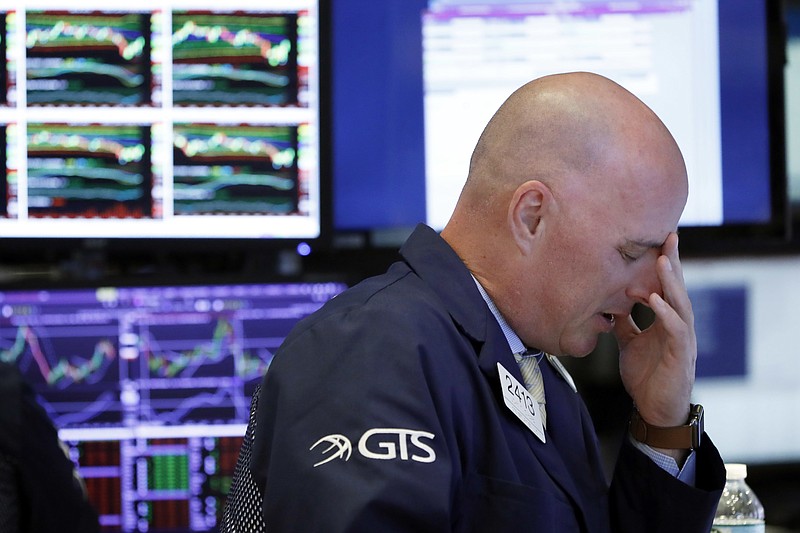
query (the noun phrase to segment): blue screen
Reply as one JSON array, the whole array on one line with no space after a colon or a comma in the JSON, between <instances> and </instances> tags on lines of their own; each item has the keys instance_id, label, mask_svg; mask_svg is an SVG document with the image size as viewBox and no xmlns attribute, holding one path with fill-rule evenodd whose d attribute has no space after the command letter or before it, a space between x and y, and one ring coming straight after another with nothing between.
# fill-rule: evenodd
<instances>
[{"instance_id":1,"label":"blue screen","mask_svg":"<svg viewBox=\"0 0 800 533\"><path fill-rule=\"evenodd\" d=\"M435 3L452 9L511 4L515 2L424 0L338 0L332 3L332 88L334 211L335 230L368 230L409 227L426 220L425 84L423 62L423 12ZM721 220L708 225L769 223L772 219L771 160L766 6L763 1L735 0L717 4L719 54L718 58L721 153L706 156L719 158L721 167ZM595 11L613 3L594 0L586 3ZM660 2L673 10L681 2ZM661 43L667 49L680 43ZM642 1L641 9L653 10Z\"/></svg>"},{"instance_id":2,"label":"blue screen","mask_svg":"<svg viewBox=\"0 0 800 533\"><path fill-rule=\"evenodd\" d=\"M266 371L277 348L296 323L312 313L346 287L339 282L297 283L233 284L0 291L0 361L16 364L53 422L85 482L90 502L96 508L103 531L137 532L217 531L248 419L252 393Z\"/></svg>"}]
</instances>

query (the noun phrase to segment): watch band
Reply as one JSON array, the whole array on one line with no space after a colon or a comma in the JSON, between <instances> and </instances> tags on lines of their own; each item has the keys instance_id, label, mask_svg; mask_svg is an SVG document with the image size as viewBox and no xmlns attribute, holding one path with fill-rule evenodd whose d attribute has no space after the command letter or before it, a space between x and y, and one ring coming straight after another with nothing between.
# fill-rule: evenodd
<instances>
[{"instance_id":1,"label":"watch band","mask_svg":"<svg viewBox=\"0 0 800 533\"><path fill-rule=\"evenodd\" d=\"M698 404L691 404L690 409L690 415L686 425L671 427L662 427L650 425L641 418L638 412L635 408L630 420L630 434L638 441L656 448L673 449L699 449L701 437L703 433L703 406Z\"/></svg>"}]
</instances>

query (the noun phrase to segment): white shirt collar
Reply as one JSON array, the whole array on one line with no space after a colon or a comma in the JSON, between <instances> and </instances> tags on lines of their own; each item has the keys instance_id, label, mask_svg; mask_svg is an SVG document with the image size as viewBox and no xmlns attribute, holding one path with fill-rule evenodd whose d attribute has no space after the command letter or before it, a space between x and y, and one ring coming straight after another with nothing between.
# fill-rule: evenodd
<instances>
[{"instance_id":1,"label":"white shirt collar","mask_svg":"<svg viewBox=\"0 0 800 533\"><path fill-rule=\"evenodd\" d=\"M473 275L472 277L482 297L488 306L493 315L496 319L508 343L511 350L518 362L522 355L526 351L526 347L519 337L508 324L486 291ZM557 358L548 353L546 358L555 369L565 380L573 391L577 394L577 388L570 374Z\"/></svg>"}]
</instances>

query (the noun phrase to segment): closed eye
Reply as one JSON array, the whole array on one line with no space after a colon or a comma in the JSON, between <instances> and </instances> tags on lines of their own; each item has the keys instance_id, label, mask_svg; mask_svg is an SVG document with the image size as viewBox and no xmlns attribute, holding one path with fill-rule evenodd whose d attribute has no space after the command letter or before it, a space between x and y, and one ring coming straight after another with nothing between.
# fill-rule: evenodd
<instances>
[{"instance_id":1,"label":"closed eye","mask_svg":"<svg viewBox=\"0 0 800 533\"><path fill-rule=\"evenodd\" d=\"M620 255L626 263L634 263L646 255L651 251L655 251L656 254L660 253L661 248L663 244L656 241L644 240L627 240L619 245L617 249Z\"/></svg>"},{"instance_id":2,"label":"closed eye","mask_svg":"<svg viewBox=\"0 0 800 533\"><path fill-rule=\"evenodd\" d=\"M619 250L620 255L626 263L632 263L636 261L641 258L643 254L635 253L630 252L625 250Z\"/></svg>"}]
</instances>

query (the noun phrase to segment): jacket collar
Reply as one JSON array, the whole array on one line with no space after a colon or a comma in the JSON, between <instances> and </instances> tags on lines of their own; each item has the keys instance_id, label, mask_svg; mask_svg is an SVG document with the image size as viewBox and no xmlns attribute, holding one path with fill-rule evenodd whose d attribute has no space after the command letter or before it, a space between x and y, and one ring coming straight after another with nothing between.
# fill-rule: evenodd
<instances>
[{"instance_id":1,"label":"jacket collar","mask_svg":"<svg viewBox=\"0 0 800 533\"><path fill-rule=\"evenodd\" d=\"M450 315L468 337L479 344L486 341L490 315L488 308L483 300L467 267L451 247L432 228L420 223L399 251L413 271L430 286L431 290L439 297Z\"/></svg>"}]
</instances>

